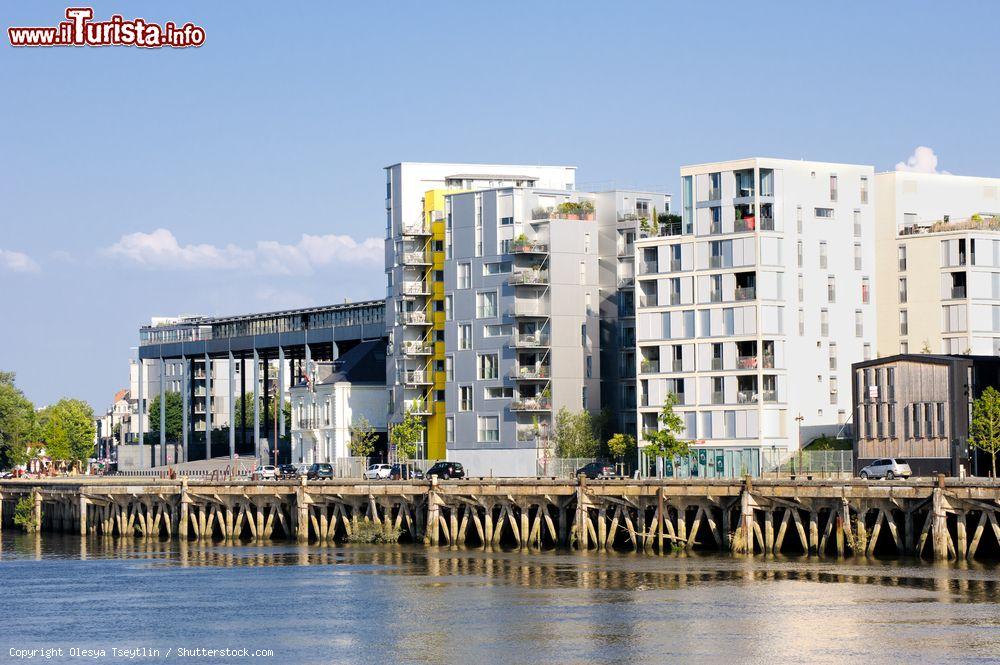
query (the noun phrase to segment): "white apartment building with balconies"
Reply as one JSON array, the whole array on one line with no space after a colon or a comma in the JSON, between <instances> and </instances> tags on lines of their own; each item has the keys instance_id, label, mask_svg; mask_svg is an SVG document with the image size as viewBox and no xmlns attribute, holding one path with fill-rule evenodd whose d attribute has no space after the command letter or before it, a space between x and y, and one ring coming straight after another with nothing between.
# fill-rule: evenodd
<instances>
[{"instance_id":1,"label":"white apartment building with balconies","mask_svg":"<svg viewBox=\"0 0 1000 665\"><path fill-rule=\"evenodd\" d=\"M876 210L879 314L878 355L925 352L951 354L1000 355L1000 179L906 172L890 172L876 175Z\"/></svg>"},{"instance_id":2,"label":"white apartment building with balconies","mask_svg":"<svg viewBox=\"0 0 1000 665\"><path fill-rule=\"evenodd\" d=\"M756 158L682 167L681 225L636 241L639 444L645 430L658 427L657 417L669 393L678 397L677 411L698 454L698 475L738 475L760 471L762 451L783 454L821 434L836 434L844 429L851 414L850 364L871 357L875 338L875 303L874 172L870 166ZM651 461L641 455L641 466L650 471Z\"/></svg>"}]
</instances>

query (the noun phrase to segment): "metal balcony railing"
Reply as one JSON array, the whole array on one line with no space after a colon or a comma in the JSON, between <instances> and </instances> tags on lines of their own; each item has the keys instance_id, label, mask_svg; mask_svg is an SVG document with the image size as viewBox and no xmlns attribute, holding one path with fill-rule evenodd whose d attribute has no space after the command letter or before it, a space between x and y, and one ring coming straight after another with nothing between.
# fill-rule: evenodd
<instances>
[{"instance_id":1,"label":"metal balcony railing","mask_svg":"<svg viewBox=\"0 0 1000 665\"><path fill-rule=\"evenodd\" d=\"M430 371L422 370L408 370L401 372L401 379L403 383L411 385L429 384L432 383L432 374Z\"/></svg>"},{"instance_id":2,"label":"metal balcony railing","mask_svg":"<svg viewBox=\"0 0 1000 665\"><path fill-rule=\"evenodd\" d=\"M425 282L403 282L402 287L402 293L405 295L430 295L430 286Z\"/></svg>"},{"instance_id":3,"label":"metal balcony railing","mask_svg":"<svg viewBox=\"0 0 1000 665\"><path fill-rule=\"evenodd\" d=\"M511 315L517 317L548 317L548 309L547 304L541 301L535 302L516 302L510 311Z\"/></svg>"},{"instance_id":4,"label":"metal balcony railing","mask_svg":"<svg viewBox=\"0 0 1000 665\"><path fill-rule=\"evenodd\" d=\"M403 253L402 260L403 265L413 266L416 265L428 265L432 262L429 253L421 251L409 251Z\"/></svg>"},{"instance_id":5,"label":"metal balcony railing","mask_svg":"<svg viewBox=\"0 0 1000 665\"><path fill-rule=\"evenodd\" d=\"M433 345L431 342L422 340L404 340L402 347L403 353L407 355L426 355L433 352Z\"/></svg>"},{"instance_id":6,"label":"metal balcony railing","mask_svg":"<svg viewBox=\"0 0 1000 665\"><path fill-rule=\"evenodd\" d=\"M550 346L549 335L541 332L527 333L521 333L515 332L512 339L514 347L527 348L537 348Z\"/></svg>"},{"instance_id":7,"label":"metal balcony railing","mask_svg":"<svg viewBox=\"0 0 1000 665\"><path fill-rule=\"evenodd\" d=\"M511 402L510 411L546 411L551 410L551 399L543 397L531 398L517 399Z\"/></svg>"},{"instance_id":8,"label":"metal balcony railing","mask_svg":"<svg viewBox=\"0 0 1000 665\"><path fill-rule=\"evenodd\" d=\"M735 301L744 301L756 299L756 292L755 287L740 287L735 289Z\"/></svg>"},{"instance_id":9,"label":"metal balcony railing","mask_svg":"<svg viewBox=\"0 0 1000 665\"><path fill-rule=\"evenodd\" d=\"M756 390L752 389L750 390L741 390L737 392L737 399L738 403L742 404L747 403L756 403L758 400L758 394Z\"/></svg>"},{"instance_id":10,"label":"metal balcony railing","mask_svg":"<svg viewBox=\"0 0 1000 665\"><path fill-rule=\"evenodd\" d=\"M746 356L737 356L737 368L742 370L751 369L756 369L758 365L758 360L756 355L750 355Z\"/></svg>"},{"instance_id":11,"label":"metal balcony railing","mask_svg":"<svg viewBox=\"0 0 1000 665\"><path fill-rule=\"evenodd\" d=\"M511 273L508 282L511 285L547 285L549 282L549 272L546 270L518 270Z\"/></svg>"},{"instance_id":12,"label":"metal balcony railing","mask_svg":"<svg viewBox=\"0 0 1000 665\"><path fill-rule=\"evenodd\" d=\"M417 236L430 235L431 231L428 225L422 221L405 224L403 226L403 235Z\"/></svg>"},{"instance_id":13,"label":"metal balcony railing","mask_svg":"<svg viewBox=\"0 0 1000 665\"><path fill-rule=\"evenodd\" d=\"M400 322L405 325L426 325L431 323L426 312L422 310L416 311L405 311L400 313Z\"/></svg>"},{"instance_id":14,"label":"metal balcony railing","mask_svg":"<svg viewBox=\"0 0 1000 665\"><path fill-rule=\"evenodd\" d=\"M509 375L516 380L541 380L550 378L551 374L551 369L549 365L545 364L525 365L516 364Z\"/></svg>"},{"instance_id":15,"label":"metal balcony railing","mask_svg":"<svg viewBox=\"0 0 1000 665\"><path fill-rule=\"evenodd\" d=\"M642 275L655 274L659 272L658 267L658 261L639 261L639 267L638 274Z\"/></svg>"},{"instance_id":16,"label":"metal balcony railing","mask_svg":"<svg viewBox=\"0 0 1000 665\"><path fill-rule=\"evenodd\" d=\"M518 254L544 254L548 252L548 244L538 241L529 240L519 241L515 240L511 246L511 253Z\"/></svg>"}]
</instances>

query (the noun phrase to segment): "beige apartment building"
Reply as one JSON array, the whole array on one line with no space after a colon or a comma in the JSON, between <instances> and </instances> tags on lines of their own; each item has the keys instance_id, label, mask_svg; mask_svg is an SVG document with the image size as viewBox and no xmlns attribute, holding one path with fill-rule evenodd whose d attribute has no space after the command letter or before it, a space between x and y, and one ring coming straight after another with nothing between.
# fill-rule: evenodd
<instances>
[{"instance_id":1,"label":"beige apartment building","mask_svg":"<svg viewBox=\"0 0 1000 665\"><path fill-rule=\"evenodd\" d=\"M902 353L928 353L994 355L1000 353L1000 179L905 172L890 172L876 175L876 294L878 305L878 356L887 356Z\"/></svg>"}]
</instances>

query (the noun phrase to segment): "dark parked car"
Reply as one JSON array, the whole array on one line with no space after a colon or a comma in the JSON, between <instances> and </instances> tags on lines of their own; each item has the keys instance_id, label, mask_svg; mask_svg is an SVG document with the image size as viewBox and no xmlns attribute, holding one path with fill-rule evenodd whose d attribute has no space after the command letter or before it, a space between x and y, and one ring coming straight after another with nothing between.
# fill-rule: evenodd
<instances>
[{"instance_id":1,"label":"dark parked car","mask_svg":"<svg viewBox=\"0 0 1000 665\"><path fill-rule=\"evenodd\" d=\"M331 479L334 477L333 466L328 463L315 463L311 465L307 474L307 479L312 480Z\"/></svg>"},{"instance_id":2,"label":"dark parked car","mask_svg":"<svg viewBox=\"0 0 1000 665\"><path fill-rule=\"evenodd\" d=\"M588 479L611 478L618 477L614 465L604 462L591 462L576 471L575 476L583 475Z\"/></svg>"},{"instance_id":3,"label":"dark parked car","mask_svg":"<svg viewBox=\"0 0 1000 665\"><path fill-rule=\"evenodd\" d=\"M295 465L291 464L283 464L278 466L277 471L277 478L282 479L294 479L298 477L298 471Z\"/></svg>"},{"instance_id":4,"label":"dark parked car","mask_svg":"<svg viewBox=\"0 0 1000 665\"><path fill-rule=\"evenodd\" d=\"M465 471L461 463L453 462L445 462L441 461L434 464L424 475L429 478L433 475L437 475L441 479L447 480L454 478L465 478Z\"/></svg>"},{"instance_id":5,"label":"dark parked car","mask_svg":"<svg viewBox=\"0 0 1000 665\"><path fill-rule=\"evenodd\" d=\"M424 474L420 469L406 465L395 464L391 467L389 478L391 480L416 479L424 479Z\"/></svg>"}]
</instances>

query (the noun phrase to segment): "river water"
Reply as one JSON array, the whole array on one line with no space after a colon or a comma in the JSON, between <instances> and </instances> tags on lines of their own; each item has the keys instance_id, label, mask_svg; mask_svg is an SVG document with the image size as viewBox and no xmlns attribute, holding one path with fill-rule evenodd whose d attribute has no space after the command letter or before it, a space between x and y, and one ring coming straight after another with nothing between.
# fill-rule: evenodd
<instances>
[{"instance_id":1,"label":"river water","mask_svg":"<svg viewBox=\"0 0 1000 665\"><path fill-rule=\"evenodd\" d=\"M5 532L0 539L0 588L3 606L0 633L0 662L16 662L19 649L62 649L43 662L131 662L412 663L701 663L1000 662L1000 567L902 561L736 558L720 556L493 552L412 546L301 547L294 544L235 546L104 540L55 535L31 536ZM257 658L219 654L179 657L180 649L264 650ZM92 649L93 659L71 649ZM135 650L126 657L112 648Z\"/></svg>"}]
</instances>

